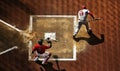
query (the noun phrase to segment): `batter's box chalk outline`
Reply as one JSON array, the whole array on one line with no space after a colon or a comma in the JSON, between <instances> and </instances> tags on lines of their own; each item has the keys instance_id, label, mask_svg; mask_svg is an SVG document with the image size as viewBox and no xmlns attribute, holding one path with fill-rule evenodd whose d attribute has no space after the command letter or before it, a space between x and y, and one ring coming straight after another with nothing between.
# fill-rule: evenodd
<instances>
[{"instance_id":1,"label":"batter's box chalk outline","mask_svg":"<svg viewBox=\"0 0 120 71\"><path fill-rule=\"evenodd\" d=\"M76 26L77 20L76 21L77 17L76 15L30 15L29 28L29 32L30 34L33 30L33 18L36 17L48 17L46 18L50 17L54 18L52 17L58 17L69 18L73 18L74 21L72 22L74 23L73 26L73 31L75 26ZM77 44L73 43L73 54L72 52L73 56L72 58L57 58L58 59L56 60L63 61L76 61L76 45ZM32 56L31 58L32 45L33 47L32 41L29 41L28 46L29 48L28 55L29 53L28 60L33 61ZM55 61L56 59L56 58L50 58L49 60ZM44 59L39 59L42 60Z\"/></svg>"}]
</instances>

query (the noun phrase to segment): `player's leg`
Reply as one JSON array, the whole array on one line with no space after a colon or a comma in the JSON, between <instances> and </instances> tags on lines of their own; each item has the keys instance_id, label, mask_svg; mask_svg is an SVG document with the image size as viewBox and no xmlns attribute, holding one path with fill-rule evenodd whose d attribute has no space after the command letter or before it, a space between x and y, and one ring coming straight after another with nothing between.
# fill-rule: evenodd
<instances>
[{"instance_id":1,"label":"player's leg","mask_svg":"<svg viewBox=\"0 0 120 71\"><path fill-rule=\"evenodd\" d=\"M35 62L38 61L38 57L39 58L37 55L34 59Z\"/></svg>"},{"instance_id":2,"label":"player's leg","mask_svg":"<svg viewBox=\"0 0 120 71\"><path fill-rule=\"evenodd\" d=\"M78 24L77 29L76 27L73 35L74 39L75 37L78 33L82 25L82 22L78 22Z\"/></svg>"},{"instance_id":3,"label":"player's leg","mask_svg":"<svg viewBox=\"0 0 120 71\"><path fill-rule=\"evenodd\" d=\"M42 64L48 63L47 62L51 55L51 53L47 52L46 51L43 55L44 59L42 62Z\"/></svg>"},{"instance_id":4,"label":"player's leg","mask_svg":"<svg viewBox=\"0 0 120 71\"><path fill-rule=\"evenodd\" d=\"M87 28L87 33L90 34L92 33L92 31L90 27L90 24L87 22L85 22L86 30Z\"/></svg>"},{"instance_id":5,"label":"player's leg","mask_svg":"<svg viewBox=\"0 0 120 71\"><path fill-rule=\"evenodd\" d=\"M36 52L34 60L36 62L37 60L38 62L40 57L44 57L44 55L42 54L40 54Z\"/></svg>"},{"instance_id":6,"label":"player's leg","mask_svg":"<svg viewBox=\"0 0 120 71\"><path fill-rule=\"evenodd\" d=\"M40 54L36 53L35 52L34 59L35 62L39 60L39 55Z\"/></svg>"}]
</instances>

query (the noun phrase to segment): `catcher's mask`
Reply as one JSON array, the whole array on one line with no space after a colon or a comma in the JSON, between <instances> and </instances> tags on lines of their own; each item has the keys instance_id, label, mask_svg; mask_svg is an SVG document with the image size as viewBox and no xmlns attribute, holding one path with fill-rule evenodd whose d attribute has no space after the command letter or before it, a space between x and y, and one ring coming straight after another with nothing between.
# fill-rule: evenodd
<instances>
[{"instance_id":1,"label":"catcher's mask","mask_svg":"<svg viewBox=\"0 0 120 71\"><path fill-rule=\"evenodd\" d=\"M42 45L43 41L43 39L40 39L38 42L38 44Z\"/></svg>"}]
</instances>

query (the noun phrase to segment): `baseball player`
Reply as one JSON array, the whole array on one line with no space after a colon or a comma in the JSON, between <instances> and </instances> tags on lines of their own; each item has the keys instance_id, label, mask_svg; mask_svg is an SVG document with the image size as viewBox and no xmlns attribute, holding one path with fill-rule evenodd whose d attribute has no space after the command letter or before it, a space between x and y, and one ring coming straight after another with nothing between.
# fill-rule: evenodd
<instances>
[{"instance_id":1,"label":"baseball player","mask_svg":"<svg viewBox=\"0 0 120 71\"><path fill-rule=\"evenodd\" d=\"M81 29L81 27L83 23L86 27L88 34L92 33L91 28L89 28L89 26L88 21L86 21L88 13L94 20L94 17L92 13L84 6L83 5L81 10L79 10L78 15L78 25L76 29L75 30L74 35L73 33L73 37L74 39L77 34L78 34L80 27Z\"/></svg>"},{"instance_id":2,"label":"baseball player","mask_svg":"<svg viewBox=\"0 0 120 71\"><path fill-rule=\"evenodd\" d=\"M45 52L45 50L51 48L52 46L52 42L49 40L47 40L47 42L49 45L48 46L44 45L43 46L43 41L45 40L41 39L38 41L38 44L35 44L32 50L32 55L36 50L36 55L34 59L35 62L38 61L39 57L45 58L44 59L42 62L42 64L48 63L47 62L51 55L51 53L47 52Z\"/></svg>"}]
</instances>

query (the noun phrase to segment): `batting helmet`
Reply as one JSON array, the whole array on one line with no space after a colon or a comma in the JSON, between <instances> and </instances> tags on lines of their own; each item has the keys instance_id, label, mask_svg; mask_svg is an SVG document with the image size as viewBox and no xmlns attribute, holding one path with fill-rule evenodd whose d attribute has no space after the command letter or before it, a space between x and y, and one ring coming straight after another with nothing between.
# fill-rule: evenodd
<instances>
[{"instance_id":1,"label":"batting helmet","mask_svg":"<svg viewBox=\"0 0 120 71\"><path fill-rule=\"evenodd\" d=\"M40 39L38 42L38 44L42 45L43 41L43 39Z\"/></svg>"},{"instance_id":2,"label":"batting helmet","mask_svg":"<svg viewBox=\"0 0 120 71\"><path fill-rule=\"evenodd\" d=\"M83 4L82 9L86 9L86 6L84 5Z\"/></svg>"}]
</instances>

